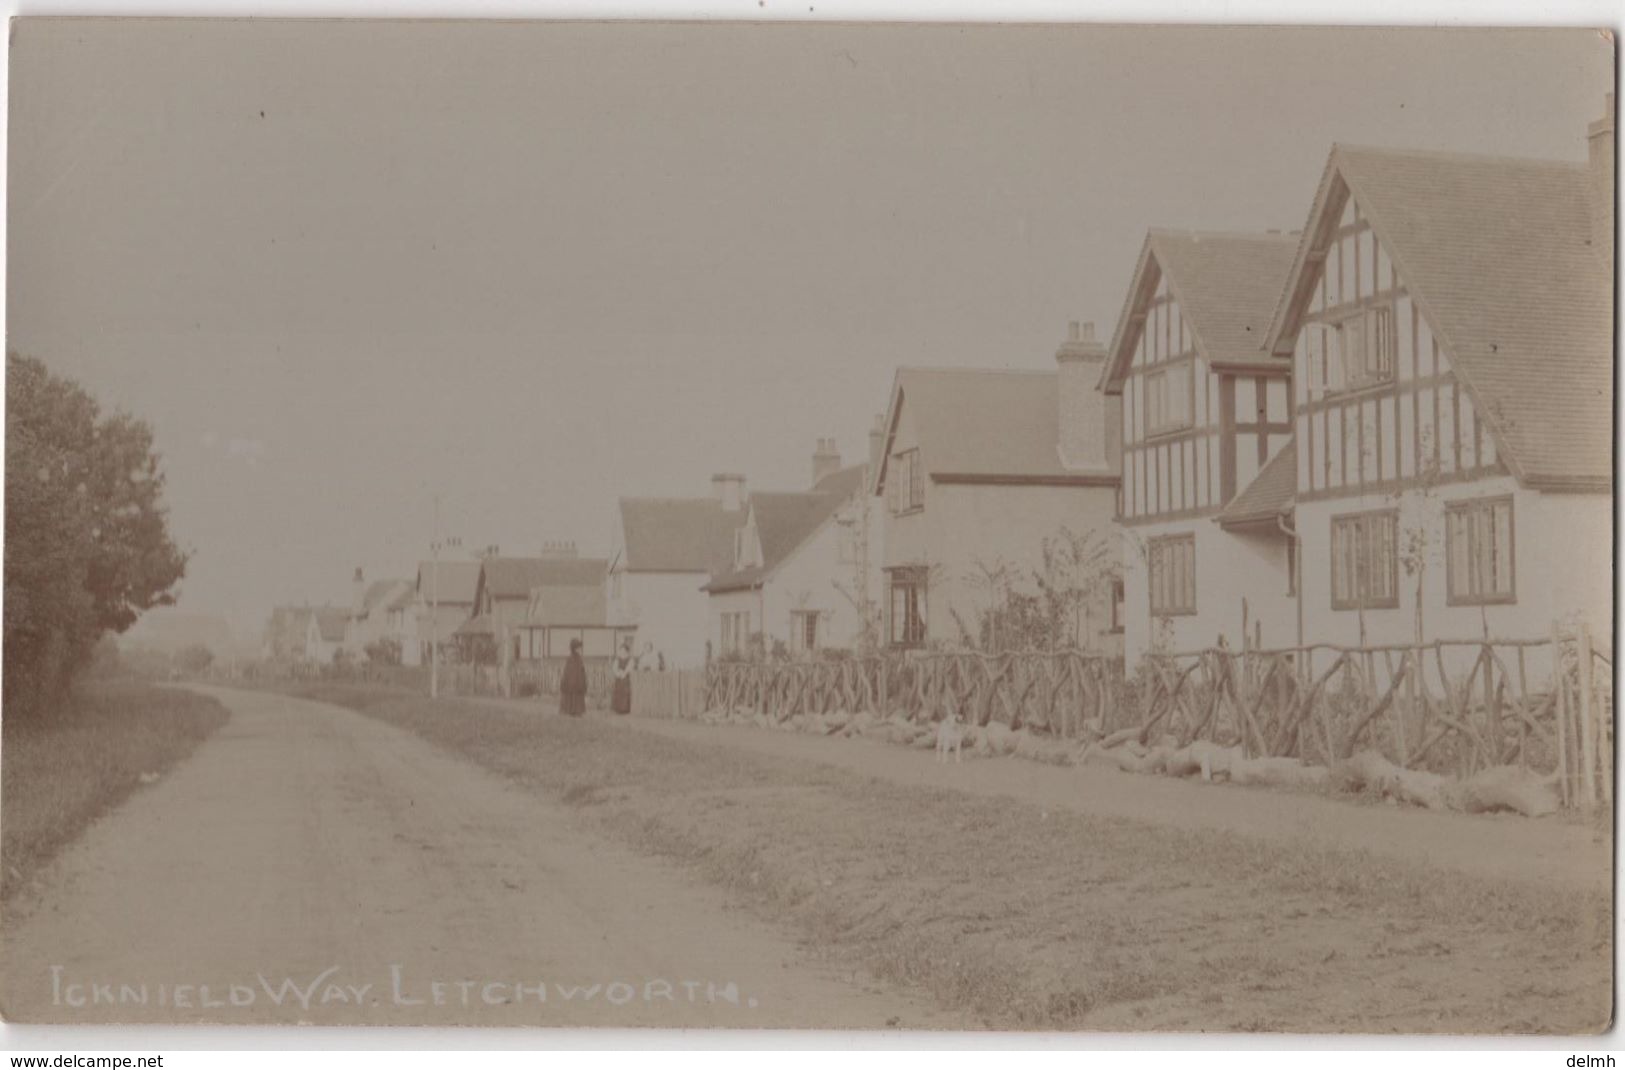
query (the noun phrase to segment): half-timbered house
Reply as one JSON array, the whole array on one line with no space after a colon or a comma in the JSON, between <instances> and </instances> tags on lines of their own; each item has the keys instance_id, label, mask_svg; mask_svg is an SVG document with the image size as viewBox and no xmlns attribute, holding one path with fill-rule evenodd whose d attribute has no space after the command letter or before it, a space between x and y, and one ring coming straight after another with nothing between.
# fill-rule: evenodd
<instances>
[{"instance_id":1,"label":"half-timbered house","mask_svg":"<svg viewBox=\"0 0 1625 1070\"><path fill-rule=\"evenodd\" d=\"M1244 495L1261 476L1277 468L1291 437L1290 359L1268 355L1262 345L1297 245L1292 236L1152 230L1145 239L1111 346L1101 388L1122 403L1122 485L1119 515L1123 533L1124 647L1130 665L1149 649L1188 650L1212 645L1221 637L1238 649L1244 641L1286 642L1295 636L1290 532L1275 509L1260 510Z\"/></svg>"},{"instance_id":2,"label":"half-timbered house","mask_svg":"<svg viewBox=\"0 0 1625 1070\"><path fill-rule=\"evenodd\" d=\"M1296 435L1294 524L1300 543L1300 588L1309 640L1341 642L1540 635L1553 619L1579 615L1601 631L1609 625L1612 589L1612 285L1613 107L1591 128L1591 164L1337 146L1331 151L1267 344L1273 357L1294 361Z\"/></svg>"}]
</instances>

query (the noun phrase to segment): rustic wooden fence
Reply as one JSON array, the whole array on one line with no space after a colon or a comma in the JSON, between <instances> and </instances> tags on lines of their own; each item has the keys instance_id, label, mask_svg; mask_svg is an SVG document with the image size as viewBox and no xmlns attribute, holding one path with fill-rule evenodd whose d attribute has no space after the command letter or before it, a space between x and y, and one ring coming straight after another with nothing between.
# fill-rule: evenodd
<instances>
[{"instance_id":1,"label":"rustic wooden fence","mask_svg":"<svg viewBox=\"0 0 1625 1070\"><path fill-rule=\"evenodd\" d=\"M795 716L841 711L932 722L950 710L968 723L983 724L996 720L1017 727L1028 726L1071 739L1088 720L1116 728L1113 718L1129 707L1121 659L1076 651L988 654L969 652L923 652L821 661L761 664L718 662L705 669L703 709L759 711L780 722Z\"/></svg>"},{"instance_id":2,"label":"rustic wooden fence","mask_svg":"<svg viewBox=\"0 0 1625 1070\"><path fill-rule=\"evenodd\" d=\"M1403 768L1467 777L1491 767L1511 765L1555 778L1563 806L1587 808L1611 801L1614 716L1611 662L1584 627L1537 639L1436 640L1428 643L1361 646L1319 644L1283 649L1211 649L1146 656L1134 677L1125 674L1121 660L1077 651L1016 653L924 652L801 663L714 663L703 672L703 701L684 716L704 710L764 714L775 721L842 711L928 723L954 713L971 724L998 723L1067 739L1132 735L1145 745L1170 735L1181 747L1202 740L1239 749L1246 758L1290 757L1325 766L1371 749Z\"/></svg>"}]
</instances>

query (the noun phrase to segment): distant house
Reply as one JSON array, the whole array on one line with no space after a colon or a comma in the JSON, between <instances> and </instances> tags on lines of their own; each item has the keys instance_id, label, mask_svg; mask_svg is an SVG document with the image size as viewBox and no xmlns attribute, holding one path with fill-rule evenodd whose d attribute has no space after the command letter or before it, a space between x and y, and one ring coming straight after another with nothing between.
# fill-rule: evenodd
<instances>
[{"instance_id":1,"label":"distant house","mask_svg":"<svg viewBox=\"0 0 1625 1070\"><path fill-rule=\"evenodd\" d=\"M283 662L301 660L305 657L310 620L313 610L307 606L278 606L273 608L265 629L261 649L261 656L268 660Z\"/></svg>"},{"instance_id":2,"label":"distant house","mask_svg":"<svg viewBox=\"0 0 1625 1070\"><path fill-rule=\"evenodd\" d=\"M607 560L576 557L573 545L556 549L553 555L533 558L489 557L481 561L475 588L475 619L487 622L500 661L507 662L541 656L532 643L538 638L537 629L528 626L534 607L546 611L539 623L545 624L555 619L552 614L556 607L562 616L569 616L566 607L593 619L574 622L580 624L605 623L601 605Z\"/></svg>"},{"instance_id":3,"label":"distant house","mask_svg":"<svg viewBox=\"0 0 1625 1070\"><path fill-rule=\"evenodd\" d=\"M415 631L420 652L419 663L428 663L431 645L450 646L457 629L474 615L475 595L482 562L475 560L441 561L420 561L414 588Z\"/></svg>"},{"instance_id":4,"label":"distant house","mask_svg":"<svg viewBox=\"0 0 1625 1070\"><path fill-rule=\"evenodd\" d=\"M1151 230L1144 241L1110 351L1102 389L1121 400L1125 653L1131 664L1154 645L1178 652L1211 646L1222 636L1236 650L1252 636L1267 644L1290 645L1296 638L1291 529L1280 509L1290 510L1290 483L1283 503L1280 484L1291 469L1290 360L1267 355L1263 342L1298 244L1292 236Z\"/></svg>"},{"instance_id":5,"label":"distant house","mask_svg":"<svg viewBox=\"0 0 1625 1070\"><path fill-rule=\"evenodd\" d=\"M1114 559L1119 436L1117 403L1096 389L1106 353L1091 329L1076 326L1057 354L1057 372L904 368L897 371L886 421L886 438L873 491L884 501L885 640L894 647L981 642L980 621L1011 592L1032 594L1034 571L1042 568L1045 541L1067 532L1100 545ZM1118 650L1110 560L1090 580L1090 591L1067 639L1095 649Z\"/></svg>"},{"instance_id":6,"label":"distant house","mask_svg":"<svg viewBox=\"0 0 1625 1070\"><path fill-rule=\"evenodd\" d=\"M569 657L571 641L582 641L584 658L606 660L613 656L621 641L636 634L634 629L618 629L608 624L606 594L602 567L608 563L599 560L597 572L557 570L550 581L532 588L524 619L514 628L519 640L515 647L519 663L554 661Z\"/></svg>"},{"instance_id":7,"label":"distant house","mask_svg":"<svg viewBox=\"0 0 1625 1070\"><path fill-rule=\"evenodd\" d=\"M392 579L364 582L362 570L357 567L354 580L355 587L346 639L346 648L357 657L364 657L368 647L383 640L392 640L401 646L403 662L416 663L416 629L412 609L415 593L413 581L402 579Z\"/></svg>"},{"instance_id":8,"label":"distant house","mask_svg":"<svg viewBox=\"0 0 1625 1070\"><path fill-rule=\"evenodd\" d=\"M1612 609L1613 287L1614 109L1611 95L1606 116L1591 126L1588 164L1334 146L1328 160L1266 345L1272 357L1294 362L1296 436L1293 523L1300 542L1300 588L1308 639L1315 641L1406 641L1415 637L1540 636L1554 619L1575 615L1608 632Z\"/></svg>"},{"instance_id":9,"label":"distant house","mask_svg":"<svg viewBox=\"0 0 1625 1070\"><path fill-rule=\"evenodd\" d=\"M619 540L609 564L606 581L609 623L620 628L636 628L638 650L647 642L674 668L701 666L706 658L710 595L703 589L713 576L730 570L734 555L736 530L745 522L748 500L743 475L721 473L712 478L712 498L621 498Z\"/></svg>"},{"instance_id":10,"label":"distant house","mask_svg":"<svg viewBox=\"0 0 1625 1070\"><path fill-rule=\"evenodd\" d=\"M349 610L341 607L323 606L308 611L303 660L320 665L331 664L344 648L350 614Z\"/></svg>"},{"instance_id":11,"label":"distant house","mask_svg":"<svg viewBox=\"0 0 1625 1070\"><path fill-rule=\"evenodd\" d=\"M760 634L768 652L777 644L790 654L805 655L826 648L855 649L866 629L860 608L870 611L869 629L879 631L874 609L881 605L883 589L880 555L881 518L876 500L867 491L868 463L842 468L833 440L824 439L814 456L814 481L807 492L751 494L744 523L735 530L734 554L726 570L712 577L705 589L709 595L709 636L719 656L744 652L755 635ZM873 436L876 456L881 435L878 429Z\"/></svg>"}]
</instances>

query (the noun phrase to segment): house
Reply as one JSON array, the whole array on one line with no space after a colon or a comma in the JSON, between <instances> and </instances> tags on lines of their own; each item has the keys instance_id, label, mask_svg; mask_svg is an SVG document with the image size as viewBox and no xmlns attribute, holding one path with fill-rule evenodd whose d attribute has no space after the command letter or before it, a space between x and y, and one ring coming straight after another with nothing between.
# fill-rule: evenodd
<instances>
[{"instance_id":1,"label":"house","mask_svg":"<svg viewBox=\"0 0 1625 1070\"><path fill-rule=\"evenodd\" d=\"M1251 641L1288 645L1297 637L1291 535L1275 500L1262 497L1289 470L1291 434L1290 359L1268 355L1262 345L1298 244L1292 236L1151 230L1142 247L1109 353L1102 390L1121 399L1124 654L1132 666L1147 650L1183 651L1213 646L1221 636L1236 650Z\"/></svg>"},{"instance_id":2,"label":"house","mask_svg":"<svg viewBox=\"0 0 1625 1070\"><path fill-rule=\"evenodd\" d=\"M415 664L418 652L416 638L415 615L412 607L415 597L414 583L404 579L380 580L366 583L362 568L355 569L353 581L354 590L345 644L347 650L356 657L366 657L367 648L388 639L398 645L404 664Z\"/></svg>"},{"instance_id":3,"label":"house","mask_svg":"<svg viewBox=\"0 0 1625 1070\"><path fill-rule=\"evenodd\" d=\"M1106 355L1092 328L1074 326L1056 355L1057 371L1024 371L902 368L896 373L885 425L885 440L873 492L886 503L882 564L885 577L884 638L893 647L916 647L927 643L1000 645L998 608L1018 597L1034 597L1035 574L1044 568L1045 549L1070 535L1087 544L1073 585L1080 595L1068 614L1066 641L1094 649L1117 650L1114 589L1118 550L1114 526L1118 488L1119 405L1096 388Z\"/></svg>"},{"instance_id":4,"label":"house","mask_svg":"<svg viewBox=\"0 0 1625 1070\"><path fill-rule=\"evenodd\" d=\"M448 647L453 644L452 635L474 614L475 594L482 563L476 560L436 561L420 561L414 586L415 630L420 651L420 663L427 663L432 645Z\"/></svg>"},{"instance_id":5,"label":"house","mask_svg":"<svg viewBox=\"0 0 1625 1070\"><path fill-rule=\"evenodd\" d=\"M1555 619L1577 616L1608 635L1612 608L1613 282L1614 109L1611 95L1605 117L1591 126L1589 164L1336 146L1331 151L1266 344L1271 356L1294 361L1296 440L1292 523L1300 543L1300 593L1308 641L1401 643L1415 638L1542 637Z\"/></svg>"},{"instance_id":6,"label":"house","mask_svg":"<svg viewBox=\"0 0 1625 1070\"><path fill-rule=\"evenodd\" d=\"M315 607L308 612L302 660L319 665L331 665L344 649L350 614L349 609L332 606Z\"/></svg>"},{"instance_id":7,"label":"house","mask_svg":"<svg viewBox=\"0 0 1625 1070\"><path fill-rule=\"evenodd\" d=\"M674 669L701 666L707 658L708 592L703 589L715 575L729 571L734 557L735 531L744 523L749 499L742 474L719 474L712 477L713 496L689 498L622 498L619 502L619 537L606 574L608 623L619 628L636 628L639 651L646 643Z\"/></svg>"},{"instance_id":8,"label":"house","mask_svg":"<svg viewBox=\"0 0 1625 1070\"><path fill-rule=\"evenodd\" d=\"M278 606L273 608L263 636L261 655L265 659L275 661L292 661L304 659L311 611L308 606Z\"/></svg>"},{"instance_id":9,"label":"house","mask_svg":"<svg viewBox=\"0 0 1625 1070\"><path fill-rule=\"evenodd\" d=\"M746 652L754 636L760 633L766 652L779 648L795 656L829 648L854 649L877 638L883 577L880 567L880 516L876 499L867 492L871 463L842 467L834 439L821 439L813 456L813 480L807 492L756 492L749 498L744 523L735 530L734 552L727 568L704 585L709 597L709 638L719 656ZM878 426L870 435L872 459L877 459L884 434Z\"/></svg>"},{"instance_id":10,"label":"house","mask_svg":"<svg viewBox=\"0 0 1625 1070\"><path fill-rule=\"evenodd\" d=\"M519 663L557 662L569 656L571 641L581 641L583 656L590 660L609 660L623 640L635 637L635 629L611 627L607 621L606 585L603 580L603 568L608 562L600 561L597 573L564 573L553 577L554 582L540 584L532 589L524 618L515 628L518 637L517 656Z\"/></svg>"},{"instance_id":11,"label":"house","mask_svg":"<svg viewBox=\"0 0 1625 1070\"><path fill-rule=\"evenodd\" d=\"M573 544L557 544L543 557L527 558L491 556L481 561L474 594L475 620L486 622L501 663L542 656L532 644L537 637L536 629L527 627L535 606L558 607L563 618L572 614L562 611L565 606L586 612L579 614L589 618L570 623L602 624L604 616L594 600L600 599L603 586L608 561L602 558L578 558Z\"/></svg>"}]
</instances>

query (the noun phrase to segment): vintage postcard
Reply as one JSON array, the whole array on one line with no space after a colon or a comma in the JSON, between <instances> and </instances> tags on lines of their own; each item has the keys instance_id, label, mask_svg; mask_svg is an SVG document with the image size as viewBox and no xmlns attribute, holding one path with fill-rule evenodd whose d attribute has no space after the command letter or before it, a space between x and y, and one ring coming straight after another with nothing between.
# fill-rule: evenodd
<instances>
[{"instance_id":1,"label":"vintage postcard","mask_svg":"<svg viewBox=\"0 0 1625 1070\"><path fill-rule=\"evenodd\" d=\"M10 24L0 1011L8 1022L1353 1034L1597 1034L1613 1010L1615 38L1596 30L22 18Z\"/></svg>"}]
</instances>

